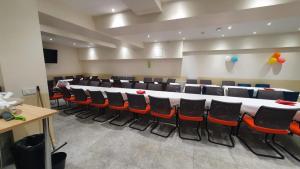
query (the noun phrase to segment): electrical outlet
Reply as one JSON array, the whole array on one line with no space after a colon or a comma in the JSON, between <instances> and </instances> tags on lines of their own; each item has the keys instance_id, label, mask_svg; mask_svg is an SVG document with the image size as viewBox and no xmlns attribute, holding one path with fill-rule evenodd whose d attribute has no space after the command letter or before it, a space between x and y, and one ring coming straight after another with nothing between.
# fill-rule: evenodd
<instances>
[{"instance_id":1,"label":"electrical outlet","mask_svg":"<svg viewBox=\"0 0 300 169\"><path fill-rule=\"evenodd\" d=\"M25 88L27 89L22 89L22 92L23 96L34 95L36 94L36 88Z\"/></svg>"}]
</instances>

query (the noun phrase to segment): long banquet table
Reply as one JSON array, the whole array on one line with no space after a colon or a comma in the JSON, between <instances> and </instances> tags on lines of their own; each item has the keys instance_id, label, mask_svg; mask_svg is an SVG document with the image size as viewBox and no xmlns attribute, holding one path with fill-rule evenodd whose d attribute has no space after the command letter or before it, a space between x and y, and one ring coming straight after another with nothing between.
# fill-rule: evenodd
<instances>
[{"instance_id":1,"label":"long banquet table","mask_svg":"<svg viewBox=\"0 0 300 169\"><path fill-rule=\"evenodd\" d=\"M246 112L250 113L250 114L254 115L261 106L265 106L278 108L295 109L299 109L297 113L294 118L295 120L300 121L300 103L298 101L295 106L291 106L279 104L274 101L275 100L270 100L250 98L246 98L234 97L224 96L202 95L198 94L180 93L175 92L159 91L145 90L145 94L144 94L147 101L149 101L148 95L149 96L169 98L172 106L177 105L179 105L181 97L182 98L187 99L191 99L195 100L200 99L206 99L206 107L209 108L210 104L213 99L216 100L228 102L242 102L241 113ZM105 92L118 92L122 93L124 99L127 99L126 93L136 94L137 89L118 88L112 87L113 88L101 87L86 86L78 85L69 85L66 87L71 88L80 89L92 91L99 91L103 92L103 93L106 98L106 96Z\"/></svg>"}]
</instances>

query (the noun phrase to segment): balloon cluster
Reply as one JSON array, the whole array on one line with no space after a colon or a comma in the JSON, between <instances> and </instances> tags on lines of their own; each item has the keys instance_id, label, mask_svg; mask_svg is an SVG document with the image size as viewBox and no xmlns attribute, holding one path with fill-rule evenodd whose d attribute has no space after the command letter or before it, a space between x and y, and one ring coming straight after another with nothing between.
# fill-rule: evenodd
<instances>
[{"instance_id":1,"label":"balloon cluster","mask_svg":"<svg viewBox=\"0 0 300 169\"><path fill-rule=\"evenodd\" d=\"M280 64L286 63L284 62L286 61L282 56L281 58L281 53L277 52L276 52L269 58L268 63L271 64L275 64L276 62Z\"/></svg>"},{"instance_id":2,"label":"balloon cluster","mask_svg":"<svg viewBox=\"0 0 300 169\"><path fill-rule=\"evenodd\" d=\"M230 62L234 63L238 62L239 59L238 56L226 56L225 59L226 62Z\"/></svg>"}]
</instances>

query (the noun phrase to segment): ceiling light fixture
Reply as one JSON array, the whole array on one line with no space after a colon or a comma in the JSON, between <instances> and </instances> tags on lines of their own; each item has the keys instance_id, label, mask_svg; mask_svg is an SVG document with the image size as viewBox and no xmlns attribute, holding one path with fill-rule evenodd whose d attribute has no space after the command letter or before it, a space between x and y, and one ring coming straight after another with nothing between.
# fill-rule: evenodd
<instances>
[{"instance_id":1,"label":"ceiling light fixture","mask_svg":"<svg viewBox=\"0 0 300 169\"><path fill-rule=\"evenodd\" d=\"M219 27L215 30L219 32L223 29L220 27Z\"/></svg>"},{"instance_id":2,"label":"ceiling light fixture","mask_svg":"<svg viewBox=\"0 0 300 169\"><path fill-rule=\"evenodd\" d=\"M75 46L76 44L74 41L73 45Z\"/></svg>"},{"instance_id":3,"label":"ceiling light fixture","mask_svg":"<svg viewBox=\"0 0 300 169\"><path fill-rule=\"evenodd\" d=\"M51 41L54 39L52 38L48 39Z\"/></svg>"},{"instance_id":4,"label":"ceiling light fixture","mask_svg":"<svg viewBox=\"0 0 300 169\"><path fill-rule=\"evenodd\" d=\"M150 38L150 34L149 35L148 33L147 38Z\"/></svg>"},{"instance_id":5,"label":"ceiling light fixture","mask_svg":"<svg viewBox=\"0 0 300 169\"><path fill-rule=\"evenodd\" d=\"M228 26L227 29L230 30L232 29L232 26Z\"/></svg>"},{"instance_id":6,"label":"ceiling light fixture","mask_svg":"<svg viewBox=\"0 0 300 169\"><path fill-rule=\"evenodd\" d=\"M254 35L258 33L254 31L253 33Z\"/></svg>"},{"instance_id":7,"label":"ceiling light fixture","mask_svg":"<svg viewBox=\"0 0 300 169\"><path fill-rule=\"evenodd\" d=\"M178 34L182 34L181 30L180 32L179 30Z\"/></svg>"},{"instance_id":8,"label":"ceiling light fixture","mask_svg":"<svg viewBox=\"0 0 300 169\"><path fill-rule=\"evenodd\" d=\"M115 10L113 7L111 10L114 14Z\"/></svg>"},{"instance_id":9,"label":"ceiling light fixture","mask_svg":"<svg viewBox=\"0 0 300 169\"><path fill-rule=\"evenodd\" d=\"M267 26L271 26L272 24L273 23L269 22L268 21Z\"/></svg>"}]
</instances>

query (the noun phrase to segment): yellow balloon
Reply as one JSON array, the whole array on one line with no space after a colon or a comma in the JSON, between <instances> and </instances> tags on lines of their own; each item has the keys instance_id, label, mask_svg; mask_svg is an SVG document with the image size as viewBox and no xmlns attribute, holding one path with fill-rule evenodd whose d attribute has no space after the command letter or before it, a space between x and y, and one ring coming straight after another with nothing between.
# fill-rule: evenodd
<instances>
[{"instance_id":1,"label":"yellow balloon","mask_svg":"<svg viewBox=\"0 0 300 169\"><path fill-rule=\"evenodd\" d=\"M272 57L271 57L268 62L269 64L273 64L277 62L277 59Z\"/></svg>"}]
</instances>

